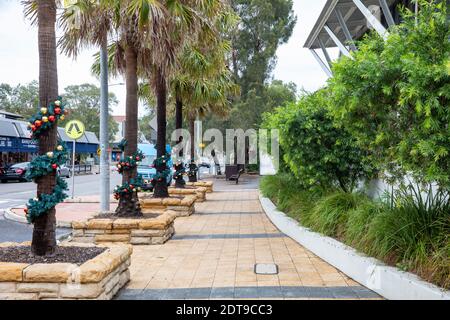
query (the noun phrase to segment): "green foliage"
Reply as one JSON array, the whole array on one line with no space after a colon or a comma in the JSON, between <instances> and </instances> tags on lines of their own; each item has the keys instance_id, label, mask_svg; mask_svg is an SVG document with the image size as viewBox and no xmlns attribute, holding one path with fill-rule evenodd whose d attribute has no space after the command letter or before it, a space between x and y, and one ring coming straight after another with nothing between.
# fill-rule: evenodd
<instances>
[{"instance_id":1,"label":"green foliage","mask_svg":"<svg viewBox=\"0 0 450 320\"><path fill-rule=\"evenodd\" d=\"M114 198L117 200L121 199L120 198L140 191L142 186L143 186L143 182L142 178L139 176L135 178L132 178L128 181L124 183L121 185L115 187L114 192Z\"/></svg>"},{"instance_id":2,"label":"green foliage","mask_svg":"<svg viewBox=\"0 0 450 320\"><path fill-rule=\"evenodd\" d=\"M70 106L71 118L82 121L85 125L87 131L94 132L99 138L100 126L99 116L100 114L100 88L92 84L82 84L80 85L73 85L66 87L64 96L67 102ZM109 141L114 142L115 135L118 131L118 125L114 120L112 116L112 108L118 105L118 101L114 93L109 93L108 103L109 107L108 127L109 129Z\"/></svg>"},{"instance_id":3,"label":"green foliage","mask_svg":"<svg viewBox=\"0 0 450 320\"><path fill-rule=\"evenodd\" d=\"M265 114L264 127L280 130L280 143L284 161L292 172L302 183L303 187L311 188L315 187L326 188L340 187L345 192L352 191L356 185L358 179L368 176L371 172L370 167L365 165L363 161L365 154L361 149L355 146L355 140L345 129L336 127L326 107L328 96L326 91L322 90L312 94L305 94L299 101L277 109L273 114Z\"/></svg>"},{"instance_id":4,"label":"green foliage","mask_svg":"<svg viewBox=\"0 0 450 320\"><path fill-rule=\"evenodd\" d=\"M252 89L260 90L269 77L275 66L276 62L276 51L279 46L289 40L296 22L296 18L292 10L293 4L293 0L234 0L230 3L240 18L240 22L231 38L233 50L232 55L232 65L235 76L244 96Z\"/></svg>"},{"instance_id":5,"label":"green foliage","mask_svg":"<svg viewBox=\"0 0 450 320\"><path fill-rule=\"evenodd\" d=\"M332 95L329 105L330 109L339 125L348 129L355 137L362 148L369 151L369 159L382 171L387 171L398 178L409 171L418 181L425 182L437 181L441 186L450 186L450 126L450 75L447 67L450 56L450 31L445 0L438 4L433 1L421 1L417 24L413 12L404 11L404 22L398 26L391 29L387 41L382 40L376 33L372 33L359 44L359 51L352 53L352 59L344 57L333 65L333 76L329 81L329 88Z\"/></svg>"},{"instance_id":6,"label":"green foliage","mask_svg":"<svg viewBox=\"0 0 450 320\"><path fill-rule=\"evenodd\" d=\"M126 170L130 170L137 167L141 160L142 161L145 157L145 156L142 151L138 149L136 152L134 152L131 156L123 157L120 160L117 164L118 172L121 173Z\"/></svg>"},{"instance_id":7,"label":"green foliage","mask_svg":"<svg viewBox=\"0 0 450 320\"><path fill-rule=\"evenodd\" d=\"M58 167L66 163L67 161L67 150L65 144L59 140L56 150L37 157L31 161L29 169L26 174L26 178L34 180L36 184L40 178L50 174L55 174ZM65 192L67 189L67 183L61 178L57 176L56 183L51 194L41 194L37 197L29 200L27 205L24 210L26 214L27 220L32 224L37 217L45 214L59 203L63 201L67 198L67 194Z\"/></svg>"},{"instance_id":8,"label":"green foliage","mask_svg":"<svg viewBox=\"0 0 450 320\"><path fill-rule=\"evenodd\" d=\"M34 113L39 104L38 99L38 92L39 90L37 81L33 81L29 83L24 85L20 84L14 87L13 87L8 84L4 83L0 84L0 108L5 111L21 115L25 118L30 118Z\"/></svg>"},{"instance_id":9,"label":"green foliage","mask_svg":"<svg viewBox=\"0 0 450 320\"><path fill-rule=\"evenodd\" d=\"M450 288L450 203L447 192L441 189L435 192L411 187L399 191L390 202L394 203L394 207L382 202L376 202L361 194L352 194L333 191L321 194L302 189L302 184L290 175L285 173L262 178L260 186L262 194L275 202L278 208L299 221L306 227L329 236L335 237L354 248L404 270L416 273L426 280L434 283L446 289ZM426 201L422 200L424 194L428 196Z\"/></svg>"}]
</instances>

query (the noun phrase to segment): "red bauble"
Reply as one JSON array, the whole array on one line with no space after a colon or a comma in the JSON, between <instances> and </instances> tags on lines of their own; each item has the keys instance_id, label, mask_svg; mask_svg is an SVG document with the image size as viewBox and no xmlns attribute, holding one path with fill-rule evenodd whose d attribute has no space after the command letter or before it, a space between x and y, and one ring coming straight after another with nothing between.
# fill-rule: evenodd
<instances>
[{"instance_id":1,"label":"red bauble","mask_svg":"<svg viewBox=\"0 0 450 320\"><path fill-rule=\"evenodd\" d=\"M126 166L130 166L130 165L127 161Z\"/></svg>"},{"instance_id":2,"label":"red bauble","mask_svg":"<svg viewBox=\"0 0 450 320\"><path fill-rule=\"evenodd\" d=\"M31 125L30 127L32 131L35 131L37 129L35 125Z\"/></svg>"},{"instance_id":3,"label":"red bauble","mask_svg":"<svg viewBox=\"0 0 450 320\"><path fill-rule=\"evenodd\" d=\"M54 109L55 114L59 115L61 112L61 108L57 107Z\"/></svg>"},{"instance_id":4,"label":"red bauble","mask_svg":"<svg viewBox=\"0 0 450 320\"><path fill-rule=\"evenodd\" d=\"M133 185L130 185L130 188L133 189L134 188Z\"/></svg>"},{"instance_id":5,"label":"red bauble","mask_svg":"<svg viewBox=\"0 0 450 320\"><path fill-rule=\"evenodd\" d=\"M56 164L52 164L52 167L55 171L58 167L58 165Z\"/></svg>"},{"instance_id":6,"label":"red bauble","mask_svg":"<svg viewBox=\"0 0 450 320\"><path fill-rule=\"evenodd\" d=\"M42 121L38 120L35 121L35 126L38 127L40 127L42 125Z\"/></svg>"},{"instance_id":7,"label":"red bauble","mask_svg":"<svg viewBox=\"0 0 450 320\"><path fill-rule=\"evenodd\" d=\"M55 116L52 115L48 117L48 119L50 122L54 122L55 120Z\"/></svg>"},{"instance_id":8,"label":"red bauble","mask_svg":"<svg viewBox=\"0 0 450 320\"><path fill-rule=\"evenodd\" d=\"M140 157L138 155L136 158L137 161L140 161Z\"/></svg>"},{"instance_id":9,"label":"red bauble","mask_svg":"<svg viewBox=\"0 0 450 320\"><path fill-rule=\"evenodd\" d=\"M27 215L28 212L28 208L24 208L24 211Z\"/></svg>"},{"instance_id":10,"label":"red bauble","mask_svg":"<svg viewBox=\"0 0 450 320\"><path fill-rule=\"evenodd\" d=\"M123 189L125 190L123 191L127 193L128 191L128 189Z\"/></svg>"}]
</instances>

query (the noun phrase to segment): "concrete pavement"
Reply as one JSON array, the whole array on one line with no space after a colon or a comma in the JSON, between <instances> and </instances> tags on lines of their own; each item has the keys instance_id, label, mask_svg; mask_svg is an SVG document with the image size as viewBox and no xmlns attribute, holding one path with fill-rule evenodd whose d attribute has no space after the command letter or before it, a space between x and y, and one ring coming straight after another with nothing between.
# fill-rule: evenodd
<instances>
[{"instance_id":1,"label":"concrete pavement","mask_svg":"<svg viewBox=\"0 0 450 320\"><path fill-rule=\"evenodd\" d=\"M208 194L206 203L196 203L196 213L189 217L178 217L175 222L176 235L164 245L144 246L135 246L130 269L131 273L131 281L126 288L119 293L117 299L138 299L142 300L165 299L258 299L262 298L287 299L379 299L378 295L357 283L279 231L264 214L258 199L258 178L246 176L239 185L222 180L216 180L213 194ZM256 263L273 264L278 266L278 274L272 275L255 274Z\"/></svg>"}]
</instances>

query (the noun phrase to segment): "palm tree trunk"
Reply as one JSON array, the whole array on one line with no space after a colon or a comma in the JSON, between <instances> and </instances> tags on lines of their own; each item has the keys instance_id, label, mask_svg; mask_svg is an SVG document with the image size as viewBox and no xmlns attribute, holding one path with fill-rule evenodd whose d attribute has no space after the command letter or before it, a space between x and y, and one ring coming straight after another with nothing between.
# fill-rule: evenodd
<instances>
[{"instance_id":1,"label":"palm tree trunk","mask_svg":"<svg viewBox=\"0 0 450 320\"><path fill-rule=\"evenodd\" d=\"M45 107L52 101L56 100L58 93L57 62L56 43L55 27L56 19L56 6L55 1L41 0L37 1L38 19L38 37L39 59L39 103L40 107ZM37 256L51 255L55 252L56 245L55 226L56 228L55 208L51 208L47 213L35 219L32 240L32 252ZM39 153L42 155L56 148L57 138L57 122L53 127L41 136L39 140ZM37 193L38 197L42 194L51 194L56 183L56 174L52 173L38 179L37 184Z\"/></svg>"},{"instance_id":2,"label":"palm tree trunk","mask_svg":"<svg viewBox=\"0 0 450 320\"><path fill-rule=\"evenodd\" d=\"M159 158L166 155L166 121L167 87L166 80L163 75L161 70L157 69L155 73L155 90L157 101L157 157ZM169 197L167 183L163 178L161 181L157 181L154 190L154 197L158 198L162 198ZM156 167L157 172L163 172L167 167L165 163Z\"/></svg>"},{"instance_id":3,"label":"palm tree trunk","mask_svg":"<svg viewBox=\"0 0 450 320\"><path fill-rule=\"evenodd\" d=\"M183 108L183 103L182 99L177 96L176 101L175 120L175 129L177 130L181 130L182 128L182 120L183 114L182 116ZM178 155L181 159L183 156L183 148L181 148ZM179 144L181 144L183 140L183 137L180 135L177 142Z\"/></svg>"},{"instance_id":4,"label":"palm tree trunk","mask_svg":"<svg viewBox=\"0 0 450 320\"><path fill-rule=\"evenodd\" d=\"M125 74L126 80L126 110L125 133L125 138L127 142L124 152L124 157L130 156L137 151L138 129L138 88L137 65L137 54L135 49L131 46L127 46L125 53L126 70ZM140 216L142 214L137 194L137 192L131 192L126 195L121 197L116 212L116 216ZM122 183L130 182L130 180L137 177L137 168L123 171Z\"/></svg>"},{"instance_id":5,"label":"palm tree trunk","mask_svg":"<svg viewBox=\"0 0 450 320\"><path fill-rule=\"evenodd\" d=\"M190 171L198 169L195 163L195 119L194 115L190 114L189 117L189 123L190 143L190 149L191 161L189 165L189 167ZM189 182L197 182L197 172L194 176L194 174L190 174L189 177Z\"/></svg>"}]
</instances>

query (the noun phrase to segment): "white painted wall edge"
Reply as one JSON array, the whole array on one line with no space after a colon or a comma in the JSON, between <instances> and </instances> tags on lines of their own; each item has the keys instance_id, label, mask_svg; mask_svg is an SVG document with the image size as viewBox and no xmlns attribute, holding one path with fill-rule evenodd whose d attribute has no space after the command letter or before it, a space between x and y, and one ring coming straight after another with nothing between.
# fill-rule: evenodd
<instances>
[{"instance_id":1,"label":"white painted wall edge","mask_svg":"<svg viewBox=\"0 0 450 320\"><path fill-rule=\"evenodd\" d=\"M269 218L279 230L299 243L325 261L332 265L351 278L387 299L396 300L450 300L450 292L420 279L418 276L386 265L377 259L365 256L354 249L332 238L321 235L301 226L297 221L289 217L285 214L277 210L271 200L260 195L260 201L263 208Z\"/></svg>"}]
</instances>

